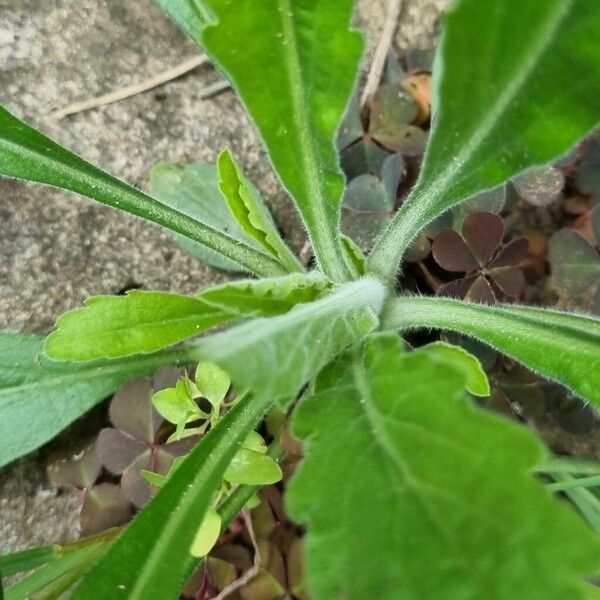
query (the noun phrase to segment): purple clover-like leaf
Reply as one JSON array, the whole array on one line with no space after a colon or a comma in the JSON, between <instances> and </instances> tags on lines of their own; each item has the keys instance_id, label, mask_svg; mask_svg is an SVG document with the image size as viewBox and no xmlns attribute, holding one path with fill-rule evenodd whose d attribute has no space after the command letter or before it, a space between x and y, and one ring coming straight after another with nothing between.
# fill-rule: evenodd
<instances>
[{"instance_id":1,"label":"purple clover-like leaf","mask_svg":"<svg viewBox=\"0 0 600 600\"><path fill-rule=\"evenodd\" d=\"M475 302L494 303L499 293L509 297L517 297L524 291L525 279L522 271L518 266L528 255L528 241L523 237L516 238L502 247L504 228L502 220L496 213L480 212L467 215L463 222L462 235L449 228L444 229L437 234L433 242L432 249L433 257L442 268L451 272L464 272L466 276L441 285L437 291L438 295L462 298Z\"/></svg>"}]
</instances>

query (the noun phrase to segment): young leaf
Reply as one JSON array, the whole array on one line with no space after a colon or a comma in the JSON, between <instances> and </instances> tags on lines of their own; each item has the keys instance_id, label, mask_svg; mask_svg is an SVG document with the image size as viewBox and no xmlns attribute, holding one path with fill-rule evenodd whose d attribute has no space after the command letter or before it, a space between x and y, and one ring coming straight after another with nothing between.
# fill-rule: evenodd
<instances>
[{"instance_id":1,"label":"young leaf","mask_svg":"<svg viewBox=\"0 0 600 600\"><path fill-rule=\"evenodd\" d=\"M165 351L140 357L115 361L97 361L83 365L68 363L55 363L42 358L43 338L38 336L0 331L0 446L0 467L19 457L39 447L96 404L108 396L127 380L140 375L150 375L163 365L180 364L189 361L180 350Z\"/></svg>"},{"instance_id":2,"label":"young leaf","mask_svg":"<svg viewBox=\"0 0 600 600\"><path fill-rule=\"evenodd\" d=\"M202 244L240 265L250 272L266 276L284 274L284 270L278 261L251 246L241 244L224 233L216 230L206 224L168 206L90 164L75 154L57 144L21 121L0 106L0 175L44 183L71 191L153 222Z\"/></svg>"},{"instance_id":3,"label":"young leaf","mask_svg":"<svg viewBox=\"0 0 600 600\"><path fill-rule=\"evenodd\" d=\"M414 189L380 239L370 259L371 270L391 278L407 246L422 227L447 209L481 190L494 187L531 166L547 163L565 152L599 121L596 99L600 94L600 80L588 78L600 60L600 46L593 43L600 31L600 3L584 0L500 0L490 4L479 0L460 0L448 14L434 70L436 103L431 134L419 179Z\"/></svg>"},{"instance_id":4,"label":"young leaf","mask_svg":"<svg viewBox=\"0 0 600 600\"><path fill-rule=\"evenodd\" d=\"M203 557L209 552L218 540L221 529L221 517L217 511L213 509L208 509L201 524L194 537L190 551L191 555L195 557Z\"/></svg>"},{"instance_id":5,"label":"young leaf","mask_svg":"<svg viewBox=\"0 0 600 600\"><path fill-rule=\"evenodd\" d=\"M193 360L212 360L224 368L241 390L250 389L275 399L291 397L340 351L359 340L377 326L379 312L383 304L385 289L379 281L368 276L356 281L341 285L326 297L311 303L298 305L286 314L270 318L257 319L224 332L203 339L189 346L186 354Z\"/></svg>"},{"instance_id":6,"label":"young leaf","mask_svg":"<svg viewBox=\"0 0 600 600\"><path fill-rule=\"evenodd\" d=\"M253 485L267 485L275 483L282 479L282 472L277 462L270 457L263 453L246 448L241 448L236 454L224 474L224 479L231 483Z\"/></svg>"},{"instance_id":7,"label":"young leaf","mask_svg":"<svg viewBox=\"0 0 600 600\"><path fill-rule=\"evenodd\" d=\"M281 0L277 2L260 2L241 0L231 3L224 0L156 0L202 47L226 74L258 126L276 171L298 206L307 227L318 262L327 275L338 281L350 277L340 247L338 222L344 182L333 140L351 94L363 45L360 34L348 29L354 2L350 0L322 0L310 3ZM190 11L193 4L196 8L195 24L201 29L191 31L190 23L184 24L185 11ZM252 39L252 45L239 51L239 42Z\"/></svg>"},{"instance_id":8,"label":"young leaf","mask_svg":"<svg viewBox=\"0 0 600 600\"><path fill-rule=\"evenodd\" d=\"M488 306L442 298L404 296L395 299L388 307L383 327L404 330L426 327L451 330L473 337L493 347L547 378L560 382L587 400L600 407L600 318L570 313L510 305Z\"/></svg>"},{"instance_id":9,"label":"young leaf","mask_svg":"<svg viewBox=\"0 0 600 600\"><path fill-rule=\"evenodd\" d=\"M218 409L225 397L231 385L231 380L229 374L211 361L200 361L195 371L195 380L196 386L199 391L210 403L214 408Z\"/></svg>"},{"instance_id":10,"label":"young leaf","mask_svg":"<svg viewBox=\"0 0 600 600\"><path fill-rule=\"evenodd\" d=\"M288 490L288 505L292 518L308 526L307 545L308 582L317 600L333 600L337 598L392 600L400 598L424 600L479 598L510 600L520 597L560 600L584 598L578 579L600 568L598 538L565 506L554 502L548 492L535 482L530 472L543 455L540 445L529 432L494 415L476 409L464 398L465 374L435 359L427 348L404 354L400 338L387 334L370 338L363 355L356 357L351 371L347 359L327 367L317 380L314 393L299 406L292 425L296 434L305 440L306 456Z\"/></svg>"},{"instance_id":11,"label":"young leaf","mask_svg":"<svg viewBox=\"0 0 600 600\"><path fill-rule=\"evenodd\" d=\"M168 387L153 394L152 399L152 404L159 414L166 420L174 424L187 423L199 419L203 414L190 396L186 389L184 380L180 380L175 387Z\"/></svg>"},{"instance_id":12,"label":"young leaf","mask_svg":"<svg viewBox=\"0 0 600 600\"><path fill-rule=\"evenodd\" d=\"M331 286L321 273L315 271L307 274L300 274L296 273L281 277L256 280L243 280L231 282L205 290L199 294L200 298L220 309L239 316L255 315L260 316L273 316L285 313L296 305L313 301L324 295Z\"/></svg>"},{"instance_id":13,"label":"young leaf","mask_svg":"<svg viewBox=\"0 0 600 600\"><path fill-rule=\"evenodd\" d=\"M303 267L292 252L281 238L269 211L258 191L243 175L229 150L225 149L219 155L217 161L217 168L219 176L219 188L231 212L244 232L255 240L270 254L279 260L289 272L303 271Z\"/></svg>"},{"instance_id":14,"label":"young leaf","mask_svg":"<svg viewBox=\"0 0 600 600\"><path fill-rule=\"evenodd\" d=\"M55 331L48 336L43 349L51 359L82 361L104 358L111 358L143 353L149 353L197 335L236 316L218 309L201 299L163 292L149 292L132 290L123 296L98 296L87 299L84 308L76 309L60 316L55 325Z\"/></svg>"},{"instance_id":15,"label":"young leaf","mask_svg":"<svg viewBox=\"0 0 600 600\"><path fill-rule=\"evenodd\" d=\"M446 343L447 342L438 341L426 345L425 347L429 356L432 360L447 364L457 370L462 371L465 378L465 387L472 395L486 397L490 395L490 385L486 374L477 358L459 346Z\"/></svg>"},{"instance_id":16,"label":"young leaf","mask_svg":"<svg viewBox=\"0 0 600 600\"><path fill-rule=\"evenodd\" d=\"M254 315L269 316L285 312L298 303L312 301L326 289L327 282L318 274L308 275L295 274L289 276L227 283L204 291L195 298L164 292L129 291L125 296L99 296L86 299L85 307L65 313L57 320L55 331L48 336L44 349L49 357L56 360L83 361L149 353L198 335L215 326L241 317Z\"/></svg>"}]
</instances>

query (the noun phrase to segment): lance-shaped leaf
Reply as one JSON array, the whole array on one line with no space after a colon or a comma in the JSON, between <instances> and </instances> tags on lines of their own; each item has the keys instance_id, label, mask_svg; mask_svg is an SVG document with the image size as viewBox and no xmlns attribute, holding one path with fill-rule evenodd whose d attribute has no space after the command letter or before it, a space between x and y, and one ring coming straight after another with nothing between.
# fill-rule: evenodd
<instances>
[{"instance_id":1,"label":"lance-shaped leaf","mask_svg":"<svg viewBox=\"0 0 600 600\"><path fill-rule=\"evenodd\" d=\"M350 0L291 1L215 0L155 0L198 42L228 77L260 130L273 164L283 184L294 199L305 221L318 262L329 276L338 280L350 276L340 248L338 224L344 181L333 140L351 94L363 45L359 34L348 29L354 2ZM194 32L184 18L193 5L196 9L195 23L202 28ZM252 40L251 44L240 45L240 40Z\"/></svg>"},{"instance_id":2,"label":"lance-shaped leaf","mask_svg":"<svg viewBox=\"0 0 600 600\"><path fill-rule=\"evenodd\" d=\"M0 467L39 447L92 407L115 391L122 383L136 376L151 374L163 365L180 364L189 361L180 350L166 351L141 357L111 361L96 361L84 365L69 363L56 363L42 359L43 338L35 335L1 332L0 340Z\"/></svg>"},{"instance_id":3,"label":"lance-shaped leaf","mask_svg":"<svg viewBox=\"0 0 600 600\"><path fill-rule=\"evenodd\" d=\"M84 361L149 353L198 335L215 326L245 316L270 316L287 312L297 303L314 301L327 287L327 282L319 273L309 275L295 274L278 278L233 282L205 290L195 298L164 292L129 291L125 296L99 296L86 299L85 307L65 313L57 320L55 331L48 336L43 351L54 360Z\"/></svg>"},{"instance_id":4,"label":"lance-shaped leaf","mask_svg":"<svg viewBox=\"0 0 600 600\"><path fill-rule=\"evenodd\" d=\"M499 0L490 4L479 0L460 0L448 14L434 72L434 107L433 126L419 180L411 194L383 235L371 258L371 265L376 272L391 276L408 244L423 226L450 207L482 190L494 187L531 166L547 163L565 152L599 121L600 80L589 77L600 60L600 46L594 42L600 34L600 3L584 0Z\"/></svg>"},{"instance_id":5,"label":"lance-shaped leaf","mask_svg":"<svg viewBox=\"0 0 600 600\"><path fill-rule=\"evenodd\" d=\"M234 262L247 271L265 276L283 274L285 270L278 261L249 245L241 243L228 235L161 202L94 166L24 123L0 106L0 175L44 183L71 191L151 221L203 245Z\"/></svg>"},{"instance_id":6,"label":"lance-shaped leaf","mask_svg":"<svg viewBox=\"0 0 600 600\"><path fill-rule=\"evenodd\" d=\"M600 318L571 313L510 305L489 306L443 298L404 296L395 299L387 308L383 327L404 330L423 328L439 328L458 332L477 339L493 347L547 378L561 383L585 399L600 407Z\"/></svg>"},{"instance_id":7,"label":"lance-shaped leaf","mask_svg":"<svg viewBox=\"0 0 600 600\"><path fill-rule=\"evenodd\" d=\"M376 313L380 310L384 293L382 285L371 279L364 279L343 286L326 298L294 309L288 314L246 324L226 333L213 336L188 349L187 356L196 359L209 357L230 372L238 389L252 389L255 394L239 402L200 443L170 477L155 498L133 522L100 562L86 577L72 598L78 600L90 598L111 600L121 597L131 600L160 600L176 596L183 584L192 542L229 463L267 407L279 397L293 397L299 388L338 353L358 340L377 325Z\"/></svg>"},{"instance_id":8,"label":"lance-shaped leaf","mask_svg":"<svg viewBox=\"0 0 600 600\"><path fill-rule=\"evenodd\" d=\"M474 408L464 397L465 375L424 349L404 354L399 337L385 334L372 338L350 369L348 358L328 367L317 379L314 393L299 405L293 424L294 432L305 441L306 456L288 490L288 508L294 519L309 526L306 540L308 583L317 600L365 600L375 597L379 600L463 600L468 598L584 600L581 578L600 569L599 540L569 508L554 501L549 493L535 481L531 472L543 455L541 446L529 432L490 413Z\"/></svg>"},{"instance_id":9,"label":"lance-shaped leaf","mask_svg":"<svg viewBox=\"0 0 600 600\"><path fill-rule=\"evenodd\" d=\"M282 239L268 209L258 191L244 176L229 150L225 149L218 155L217 166L219 177L219 188L231 212L244 232L260 244L264 250L276 258L291 272L304 270L298 260Z\"/></svg>"}]
</instances>

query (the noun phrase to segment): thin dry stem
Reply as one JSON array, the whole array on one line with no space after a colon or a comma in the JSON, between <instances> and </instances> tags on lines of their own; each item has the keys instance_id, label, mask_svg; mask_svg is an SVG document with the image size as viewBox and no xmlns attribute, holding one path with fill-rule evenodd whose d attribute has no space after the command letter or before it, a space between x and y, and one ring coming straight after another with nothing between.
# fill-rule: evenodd
<instances>
[{"instance_id":1,"label":"thin dry stem","mask_svg":"<svg viewBox=\"0 0 600 600\"><path fill-rule=\"evenodd\" d=\"M388 12L377 47L375 51L371 65L364 88L361 95L360 102L361 108L367 105L375 93L379 85L382 75L387 55L392 43L394 34L397 27L399 14L401 9L401 0L389 0Z\"/></svg>"},{"instance_id":2,"label":"thin dry stem","mask_svg":"<svg viewBox=\"0 0 600 600\"><path fill-rule=\"evenodd\" d=\"M187 73L208 62L208 58L204 53L190 58L175 66L146 80L108 93L100 96L71 104L50 114L49 118L53 120L59 120L67 116L108 105L153 89L177 78Z\"/></svg>"}]
</instances>

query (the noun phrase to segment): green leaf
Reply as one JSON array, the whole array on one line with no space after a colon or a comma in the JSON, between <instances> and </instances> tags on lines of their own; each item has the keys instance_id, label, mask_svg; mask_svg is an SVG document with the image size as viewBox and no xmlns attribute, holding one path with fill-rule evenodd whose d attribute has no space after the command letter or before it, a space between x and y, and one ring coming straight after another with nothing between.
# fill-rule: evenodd
<instances>
[{"instance_id":1,"label":"green leaf","mask_svg":"<svg viewBox=\"0 0 600 600\"><path fill-rule=\"evenodd\" d=\"M270 457L263 453L246 448L241 448L236 454L224 474L224 479L229 482L236 484L259 485L269 485L277 482L282 479L282 473L278 464Z\"/></svg>"},{"instance_id":2,"label":"green leaf","mask_svg":"<svg viewBox=\"0 0 600 600\"><path fill-rule=\"evenodd\" d=\"M363 46L361 36L348 28L354 4L353 0L322 0L310 3L281 0L268 2L213 0L157 0L159 4L198 42L228 77L259 129L275 169L300 210L308 230L318 262L327 275L338 281L350 277L340 247L338 222L344 181L333 140L351 95ZM201 16L193 21L199 31L184 22L186 13L194 4ZM210 22L203 26L205 18Z\"/></svg>"},{"instance_id":3,"label":"green leaf","mask_svg":"<svg viewBox=\"0 0 600 600\"><path fill-rule=\"evenodd\" d=\"M201 394L209 401L214 408L219 408L227 393L231 384L231 380L229 374L211 361L200 361L195 371L195 380L196 386Z\"/></svg>"},{"instance_id":4,"label":"green leaf","mask_svg":"<svg viewBox=\"0 0 600 600\"><path fill-rule=\"evenodd\" d=\"M32 598L32 594L56 582L69 573L87 565L105 551L105 544L90 544L59 556L54 560L44 565L28 576L21 579L5 590L5 600L20 600Z\"/></svg>"},{"instance_id":5,"label":"green leaf","mask_svg":"<svg viewBox=\"0 0 600 600\"><path fill-rule=\"evenodd\" d=\"M166 420L174 424L187 423L199 419L203 414L198 407L190 395L184 380L180 378L175 387L170 387L159 391L153 394L152 399L152 404L159 414Z\"/></svg>"},{"instance_id":6,"label":"green leaf","mask_svg":"<svg viewBox=\"0 0 600 600\"><path fill-rule=\"evenodd\" d=\"M265 278L258 280L244 280L231 282L205 290L199 294L203 300L222 310L241 316L255 315L260 316L273 316L282 314L292 309L295 305L314 301L325 294L330 287L329 282L318 272L314 271L308 274L291 274L283 277L271 278Z\"/></svg>"},{"instance_id":7,"label":"green leaf","mask_svg":"<svg viewBox=\"0 0 600 600\"><path fill-rule=\"evenodd\" d=\"M491 4L477 0L460 0L448 13L434 71L434 88L435 110L432 130L419 179L412 192L382 236L370 259L371 270L390 278L395 271L402 255L419 230L450 207L485 189L493 188L531 166L545 164L561 155L597 124L599 117L596 99L600 94L600 79L589 77L600 61L600 46L593 42L600 34L600 3L587 0L498 0Z\"/></svg>"},{"instance_id":8,"label":"green leaf","mask_svg":"<svg viewBox=\"0 0 600 600\"><path fill-rule=\"evenodd\" d=\"M213 360L227 371L240 390L250 389L275 399L291 397L337 354L348 346L358 341L377 326L379 312L383 304L385 289L379 281L368 276L357 281L341 285L326 297L307 304L300 304L284 315L268 318L256 319L227 331L200 340L189 347L187 354L193 360Z\"/></svg>"},{"instance_id":9,"label":"green leaf","mask_svg":"<svg viewBox=\"0 0 600 600\"><path fill-rule=\"evenodd\" d=\"M244 232L258 242L262 248L281 262L289 272L303 271L302 265L281 238L272 217L259 192L243 175L229 150L225 149L219 155L217 161L217 168L219 176L219 188L231 212Z\"/></svg>"},{"instance_id":10,"label":"green leaf","mask_svg":"<svg viewBox=\"0 0 600 600\"><path fill-rule=\"evenodd\" d=\"M439 341L428 344L425 347L430 358L449 365L458 370L462 371L466 379L465 387L472 395L486 397L490 395L490 385L486 374L477 358L462 348L458 346Z\"/></svg>"},{"instance_id":11,"label":"green leaf","mask_svg":"<svg viewBox=\"0 0 600 600\"><path fill-rule=\"evenodd\" d=\"M223 474L240 446L272 401L269 396L252 396L236 404L200 442L167 480L154 498L132 522L100 561L90 570L72 596L70 600L113 600L120 597L129 600L162 600L176 597L183 586L196 533L213 501L213 494L221 483Z\"/></svg>"},{"instance_id":12,"label":"green leaf","mask_svg":"<svg viewBox=\"0 0 600 600\"><path fill-rule=\"evenodd\" d=\"M84 308L76 309L60 316L55 325L55 331L48 336L44 348L46 354L52 359L82 361L100 358L111 358L143 353L149 353L197 335L236 316L218 309L201 299L163 292L149 292L132 290L123 296L97 296L86 299Z\"/></svg>"},{"instance_id":13,"label":"green leaf","mask_svg":"<svg viewBox=\"0 0 600 600\"><path fill-rule=\"evenodd\" d=\"M209 553L218 540L221 529L221 517L217 511L213 509L208 509L200 526L197 531L192 544L190 552L194 557L202 557Z\"/></svg>"},{"instance_id":14,"label":"green leaf","mask_svg":"<svg viewBox=\"0 0 600 600\"><path fill-rule=\"evenodd\" d=\"M313 395L299 405L292 430L305 441L306 456L288 489L288 508L293 519L309 526L306 540L308 581L317 600L361 600L376 597L380 600L460 600L472 598L561 600L583 598L580 578L600 568L598 540L567 507L553 501L549 493L532 478L531 470L543 455L542 448L529 432L490 413L474 408L464 395L465 373L441 362L426 349L404 354L399 337L385 333L370 339L365 350L350 367L348 357L325 369L318 378Z\"/></svg>"},{"instance_id":15,"label":"green leaf","mask_svg":"<svg viewBox=\"0 0 600 600\"><path fill-rule=\"evenodd\" d=\"M56 322L55 331L48 336L44 349L49 357L56 360L83 361L149 353L200 334L215 326L244 316L280 314L289 310L297 303L312 301L326 290L327 282L318 274L307 275L295 274L290 276L233 282L205 290L195 298L169 293L132 290L123 296L96 296L85 301L85 307L64 313Z\"/></svg>"},{"instance_id":16,"label":"green leaf","mask_svg":"<svg viewBox=\"0 0 600 600\"><path fill-rule=\"evenodd\" d=\"M149 173L149 185L151 193L163 203L195 219L203 222L243 244L248 245L259 250L259 245L244 233L223 201L219 189L216 165L202 164L181 165L163 162L153 166ZM204 245L179 235L174 237L183 249L201 262L222 270L238 272L244 270L239 263L234 262Z\"/></svg>"},{"instance_id":17,"label":"green leaf","mask_svg":"<svg viewBox=\"0 0 600 600\"><path fill-rule=\"evenodd\" d=\"M0 332L0 445L0 467L39 447L96 404L111 394L126 381L140 375L150 375L163 365L183 364L188 361L181 350L171 350L140 357L115 361L98 361L85 364L57 363L42 358L43 338L35 335Z\"/></svg>"},{"instance_id":18,"label":"green leaf","mask_svg":"<svg viewBox=\"0 0 600 600\"><path fill-rule=\"evenodd\" d=\"M36 568L55 559L60 553L61 547L57 545L46 545L15 552L4 555L0 555L0 578L7 577L18 573Z\"/></svg>"},{"instance_id":19,"label":"green leaf","mask_svg":"<svg viewBox=\"0 0 600 600\"><path fill-rule=\"evenodd\" d=\"M253 451L262 454L266 454L268 450L268 447L263 437L256 431L252 431L248 436L244 442L242 447Z\"/></svg>"},{"instance_id":20,"label":"green leaf","mask_svg":"<svg viewBox=\"0 0 600 600\"><path fill-rule=\"evenodd\" d=\"M240 265L250 272L265 276L279 275L285 272L277 260L250 246L244 244L202 222L168 206L90 164L75 154L62 147L24 123L0 106L0 175L44 183L74 192L153 222L202 244Z\"/></svg>"},{"instance_id":21,"label":"green leaf","mask_svg":"<svg viewBox=\"0 0 600 600\"><path fill-rule=\"evenodd\" d=\"M547 378L560 382L584 398L600 407L600 319L596 317L571 314L564 312L510 305L487 306L444 298L402 296L390 303L384 318L384 328L407 330L424 327L445 329L458 332L475 338L493 347Z\"/></svg>"}]
</instances>

